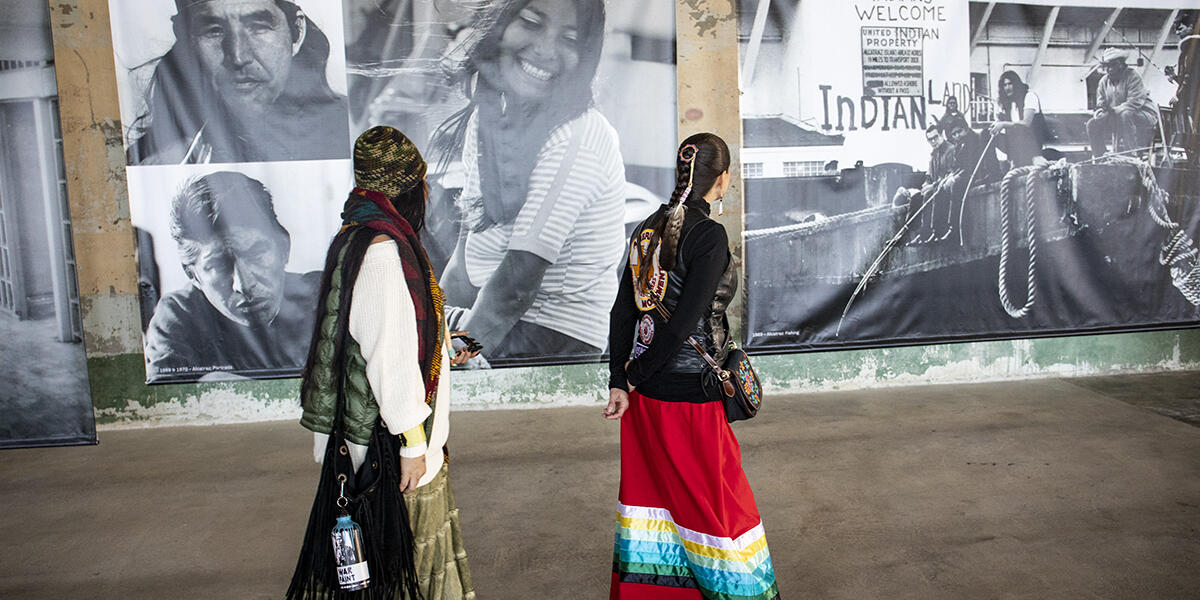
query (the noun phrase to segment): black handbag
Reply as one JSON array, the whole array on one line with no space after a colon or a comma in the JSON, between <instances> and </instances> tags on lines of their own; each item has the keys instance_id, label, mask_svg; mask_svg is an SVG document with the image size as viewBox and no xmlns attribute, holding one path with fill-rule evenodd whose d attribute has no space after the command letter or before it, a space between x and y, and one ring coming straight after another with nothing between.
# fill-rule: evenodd
<instances>
[{"instance_id":1,"label":"black handbag","mask_svg":"<svg viewBox=\"0 0 1200 600\"><path fill-rule=\"evenodd\" d=\"M377 417L369 441L365 459L356 474L344 434L345 376L339 376L332 428L325 451L317 489L296 568L285 596L286 600L392 600L396 598L420 599L415 563L415 545L406 503L400 487L399 438L390 433L381 419ZM351 591L340 590L331 533L338 516L344 509L361 528L371 583L364 589ZM343 374L345 366L345 325L339 321L339 332L333 359L336 373ZM347 311L342 311L338 320L346 318Z\"/></svg>"},{"instance_id":2,"label":"black handbag","mask_svg":"<svg viewBox=\"0 0 1200 600\"><path fill-rule=\"evenodd\" d=\"M746 353L731 342L728 347L726 358L723 364L719 364L693 337L689 337L688 341L709 365L711 369L702 373L702 384L708 396L719 395L723 405L728 422L750 419L756 415L761 405L762 395L761 382Z\"/></svg>"},{"instance_id":3,"label":"black handbag","mask_svg":"<svg viewBox=\"0 0 1200 600\"><path fill-rule=\"evenodd\" d=\"M701 356L711 369L702 372L702 386L708 399L721 400L728 423L749 419L756 415L760 407L763 396L761 382L746 353L732 342L728 343L726 356L723 363L718 363L693 336L688 336L687 341ZM656 304L656 308L661 316L669 322L671 314L660 304Z\"/></svg>"},{"instance_id":4,"label":"black handbag","mask_svg":"<svg viewBox=\"0 0 1200 600\"><path fill-rule=\"evenodd\" d=\"M339 428L329 437L318 486L298 563L286 597L290 599L322 598L341 599L395 599L398 589L406 589L408 598L419 598L413 561L414 546L407 507L399 487L398 438L389 433L381 420L377 420L363 464L355 475L345 440ZM371 582L365 590L350 592L340 590L330 533L338 513L339 497L345 495L345 509L362 528Z\"/></svg>"}]
</instances>

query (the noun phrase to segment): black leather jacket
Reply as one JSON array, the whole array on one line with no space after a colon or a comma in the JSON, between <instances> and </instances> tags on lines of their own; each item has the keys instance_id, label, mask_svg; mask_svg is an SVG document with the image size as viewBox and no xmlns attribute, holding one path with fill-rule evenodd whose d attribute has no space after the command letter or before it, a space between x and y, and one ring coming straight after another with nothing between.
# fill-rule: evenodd
<instances>
[{"instance_id":1,"label":"black leather jacket","mask_svg":"<svg viewBox=\"0 0 1200 600\"><path fill-rule=\"evenodd\" d=\"M700 342L719 364L723 361L727 352L729 324L726 314L729 304L737 291L738 275L737 266L727 252L726 267L717 288L713 302L709 305L691 330L690 337ZM690 343L686 343L670 358L661 370L668 373L678 373L701 372L709 366ZM679 302L688 273L688 267L683 260L678 260L676 266L669 272L667 286L662 302L663 306L672 316ZM701 221L686 223L680 237L679 247L682 251L689 235ZM657 325L664 326L662 315L653 310Z\"/></svg>"},{"instance_id":2,"label":"black leather jacket","mask_svg":"<svg viewBox=\"0 0 1200 600\"><path fill-rule=\"evenodd\" d=\"M672 315L670 323L652 307L640 311L633 288L633 267L627 265L611 315L610 332L610 387L626 388L626 382L638 386L653 397L695 400L701 393L699 374L708 370L707 364L687 341L689 335L699 341L719 360L723 360L724 350L728 337L728 322L724 314L736 289L738 276L728 249L728 237L723 227L708 217L708 204L698 199L687 203L680 235L676 265L668 272L661 305ZM650 223L661 216L665 206L635 229L633 240L639 240ZM652 341L647 341L639 328L645 318L654 320ZM638 356L625 366L632 349Z\"/></svg>"}]
</instances>

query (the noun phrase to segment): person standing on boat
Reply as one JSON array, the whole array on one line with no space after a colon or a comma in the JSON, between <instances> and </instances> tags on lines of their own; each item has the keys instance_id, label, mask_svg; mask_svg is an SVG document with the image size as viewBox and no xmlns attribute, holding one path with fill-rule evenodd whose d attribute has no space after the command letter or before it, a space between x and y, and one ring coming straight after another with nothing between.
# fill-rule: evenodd
<instances>
[{"instance_id":1,"label":"person standing on boat","mask_svg":"<svg viewBox=\"0 0 1200 600\"><path fill-rule=\"evenodd\" d=\"M1046 140L1046 128L1039 97L1021 79L1015 71L1008 70L1001 75L998 82L997 107L997 118L990 128L990 134L996 138L996 146L1006 154L1013 168L1031 165L1035 156L1040 156L1042 147Z\"/></svg>"},{"instance_id":2,"label":"person standing on boat","mask_svg":"<svg viewBox=\"0 0 1200 600\"><path fill-rule=\"evenodd\" d=\"M993 181L999 176L1001 170L994 151L989 146L982 135L972 130L964 118L950 120L944 125L948 140L946 153L948 157L945 171L934 194L930 208L933 212L934 234L930 241L939 241L949 238L957 224L968 186Z\"/></svg>"},{"instance_id":3,"label":"person standing on boat","mask_svg":"<svg viewBox=\"0 0 1200 600\"><path fill-rule=\"evenodd\" d=\"M959 108L959 103L956 96L950 96L945 99L945 106L946 108L941 118L938 123L939 126L949 122L954 119L966 119Z\"/></svg>"},{"instance_id":4,"label":"person standing on boat","mask_svg":"<svg viewBox=\"0 0 1200 600\"><path fill-rule=\"evenodd\" d=\"M1119 150L1123 148L1128 150L1140 147L1158 122L1158 109L1140 75L1126 64L1127 58L1126 53L1116 48L1106 48L1102 55L1101 69L1105 72L1098 85L1094 115L1086 124L1093 157L1100 157L1107 153L1107 141L1115 135Z\"/></svg>"},{"instance_id":5,"label":"person standing on boat","mask_svg":"<svg viewBox=\"0 0 1200 600\"><path fill-rule=\"evenodd\" d=\"M938 122L926 128L925 137L931 148L931 159L921 188L898 188L893 199L893 206L907 205L905 220L907 224L914 213L935 190L939 182L948 172L953 160L953 147L947 140ZM934 236L933 210L924 210L920 216L918 223L913 225L907 244L920 244L932 240Z\"/></svg>"},{"instance_id":6,"label":"person standing on boat","mask_svg":"<svg viewBox=\"0 0 1200 600\"><path fill-rule=\"evenodd\" d=\"M620 420L620 484L610 599L711 599L776 600L779 594L759 512L742 466L738 441L727 421L721 399L706 394L701 378L708 365L686 340L691 336L722 362L729 333L725 310L736 291L737 276L723 225L709 218L711 202L719 202L730 186L730 155L726 142L712 133L693 134L682 143L676 163L676 186L669 201L638 226L630 241L630 255L610 317L610 400L604 412L605 419ZM659 304L671 317L658 313Z\"/></svg>"},{"instance_id":7,"label":"person standing on boat","mask_svg":"<svg viewBox=\"0 0 1200 600\"><path fill-rule=\"evenodd\" d=\"M1174 23L1174 30L1179 39L1179 58L1176 66L1168 66L1163 70L1167 77L1177 85L1177 92L1171 103L1175 119L1175 132L1193 134L1185 143L1190 159L1195 160L1200 151L1200 137L1195 136L1197 123L1200 122L1200 83L1200 32L1197 28L1197 17L1195 11L1182 11Z\"/></svg>"}]
</instances>

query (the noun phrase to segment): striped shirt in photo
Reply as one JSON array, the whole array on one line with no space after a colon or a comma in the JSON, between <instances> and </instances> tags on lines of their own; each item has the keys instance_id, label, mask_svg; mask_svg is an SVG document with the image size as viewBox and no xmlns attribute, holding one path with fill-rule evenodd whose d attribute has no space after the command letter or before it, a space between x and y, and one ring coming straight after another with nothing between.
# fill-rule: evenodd
<instances>
[{"instance_id":1,"label":"striped shirt in photo","mask_svg":"<svg viewBox=\"0 0 1200 600\"><path fill-rule=\"evenodd\" d=\"M601 349L607 346L609 312L617 291L618 269L624 246L624 167L616 131L598 111L591 109L555 129L543 146L530 177L526 201L513 222L467 234L465 257L467 274L473 286L482 287L494 273L508 250L527 251L550 262L533 304L521 319L559 332ZM477 123L472 115L466 135L463 154L466 179L462 196L467 201L481 196L477 149Z\"/></svg>"}]
</instances>

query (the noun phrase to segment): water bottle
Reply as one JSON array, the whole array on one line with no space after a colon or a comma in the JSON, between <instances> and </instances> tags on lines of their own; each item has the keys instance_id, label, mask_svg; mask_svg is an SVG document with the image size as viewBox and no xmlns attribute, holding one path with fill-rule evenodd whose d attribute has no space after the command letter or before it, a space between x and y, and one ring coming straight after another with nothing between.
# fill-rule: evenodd
<instances>
[{"instance_id":1,"label":"water bottle","mask_svg":"<svg viewBox=\"0 0 1200 600\"><path fill-rule=\"evenodd\" d=\"M332 530L332 540L335 556L337 573L340 586L342 590L350 591L361 590L368 586L370 579L362 535L362 531L359 525L353 521L348 513L343 511Z\"/></svg>"}]
</instances>

